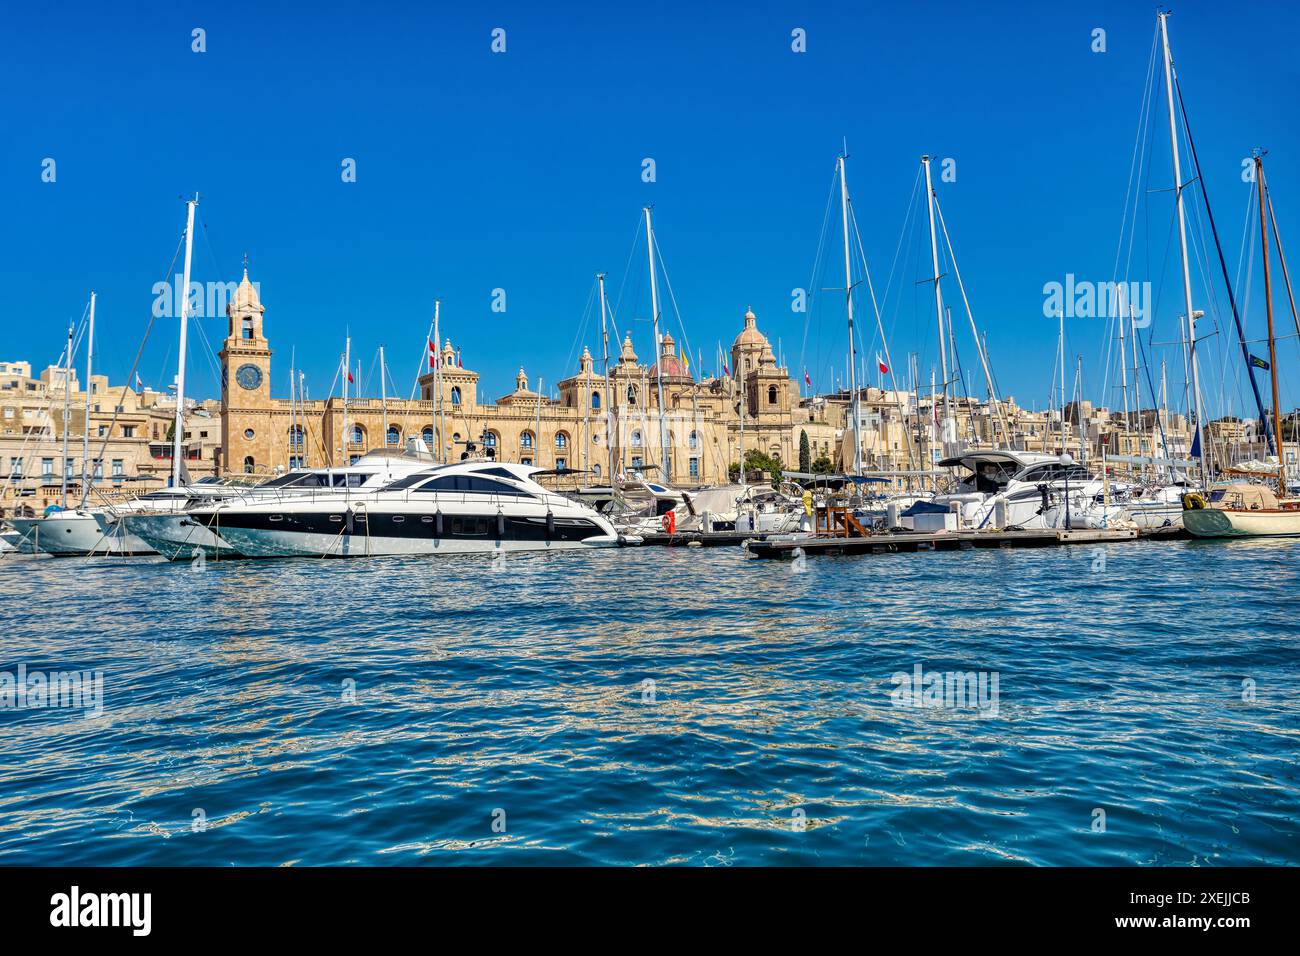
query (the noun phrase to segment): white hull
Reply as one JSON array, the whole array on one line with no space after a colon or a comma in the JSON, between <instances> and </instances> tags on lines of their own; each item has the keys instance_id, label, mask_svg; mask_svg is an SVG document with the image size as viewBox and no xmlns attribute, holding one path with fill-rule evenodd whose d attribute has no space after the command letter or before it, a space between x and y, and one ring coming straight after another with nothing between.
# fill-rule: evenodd
<instances>
[{"instance_id":1,"label":"white hull","mask_svg":"<svg viewBox=\"0 0 1300 956\"><path fill-rule=\"evenodd\" d=\"M220 537L245 557L353 557L357 556L495 554L503 552L546 551L572 550L619 546L619 540L615 534L590 537L582 541L528 541L483 539L419 538L270 531L233 528L223 528Z\"/></svg>"},{"instance_id":2,"label":"white hull","mask_svg":"<svg viewBox=\"0 0 1300 956\"><path fill-rule=\"evenodd\" d=\"M1183 522L1185 529L1195 536L1208 538L1241 537L1300 536L1300 510L1233 510L1212 508L1183 511Z\"/></svg>"},{"instance_id":3,"label":"white hull","mask_svg":"<svg viewBox=\"0 0 1300 956\"><path fill-rule=\"evenodd\" d=\"M213 532L184 513L143 513L127 515L120 519L131 534L169 560L188 560L196 555L196 551L208 558L240 557L239 552Z\"/></svg>"},{"instance_id":4,"label":"white hull","mask_svg":"<svg viewBox=\"0 0 1300 956\"><path fill-rule=\"evenodd\" d=\"M156 550L106 517L87 512L69 510L55 513L39 518L17 518L11 519L16 530L23 536L24 546L40 552L63 556L96 555L124 556L156 554ZM101 527L100 520L105 520L107 527Z\"/></svg>"}]
</instances>

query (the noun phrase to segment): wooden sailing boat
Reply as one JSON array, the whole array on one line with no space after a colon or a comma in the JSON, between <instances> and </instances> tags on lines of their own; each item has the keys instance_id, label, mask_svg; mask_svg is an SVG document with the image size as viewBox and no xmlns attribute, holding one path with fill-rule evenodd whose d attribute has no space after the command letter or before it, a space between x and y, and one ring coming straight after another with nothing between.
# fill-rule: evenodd
<instances>
[{"instance_id":1,"label":"wooden sailing boat","mask_svg":"<svg viewBox=\"0 0 1300 956\"><path fill-rule=\"evenodd\" d=\"M1284 462L1279 395L1276 343L1271 293L1268 228L1271 219L1276 239L1277 226L1267 194L1261 151L1257 151L1254 160L1258 193L1272 396L1272 429L1278 451L1277 495L1267 486L1243 483L1213 489L1208 500L1201 495L1189 494L1184 497L1184 527L1196 537L1300 536L1300 499L1289 497ZM1287 271L1278 241L1279 258L1286 277Z\"/></svg>"}]
</instances>

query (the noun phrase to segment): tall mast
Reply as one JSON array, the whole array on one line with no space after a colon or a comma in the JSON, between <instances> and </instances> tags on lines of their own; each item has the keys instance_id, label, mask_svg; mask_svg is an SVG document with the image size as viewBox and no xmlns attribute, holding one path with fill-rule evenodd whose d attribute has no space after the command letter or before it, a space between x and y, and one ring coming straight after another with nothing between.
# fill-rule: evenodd
<instances>
[{"instance_id":1,"label":"tall mast","mask_svg":"<svg viewBox=\"0 0 1300 956\"><path fill-rule=\"evenodd\" d=\"M855 334L849 244L848 199L845 162L847 157L847 148L837 159L841 189L841 202L845 272L845 283L848 336L848 357L850 392L849 410L851 415L854 444L853 475L860 475L862 471L859 402L857 384Z\"/></svg>"},{"instance_id":2,"label":"tall mast","mask_svg":"<svg viewBox=\"0 0 1300 956\"><path fill-rule=\"evenodd\" d=\"M298 436L296 428L297 422L297 399L295 383L296 373L294 366L294 359L296 359L296 348L291 359L290 378L290 412L289 449L286 464L287 469L292 470L296 440Z\"/></svg>"},{"instance_id":3,"label":"tall mast","mask_svg":"<svg viewBox=\"0 0 1300 956\"><path fill-rule=\"evenodd\" d=\"M1067 443L1066 414L1065 363L1064 321L1063 309L1058 309L1059 326L1058 341L1060 388L1061 397L1060 414L1061 449L1064 453Z\"/></svg>"},{"instance_id":4,"label":"tall mast","mask_svg":"<svg viewBox=\"0 0 1300 956\"><path fill-rule=\"evenodd\" d=\"M1259 214L1262 248L1263 274L1264 278L1273 410L1273 429L1278 457L1278 467L1279 495L1284 498L1288 495L1285 473L1285 457L1283 451L1275 336L1271 292L1271 281L1267 223L1264 175L1261 150L1257 150L1254 157L1259 203Z\"/></svg>"},{"instance_id":5,"label":"tall mast","mask_svg":"<svg viewBox=\"0 0 1300 956\"><path fill-rule=\"evenodd\" d=\"M1187 243L1179 148L1175 112L1172 58L1167 33L1167 12L1160 12L1159 17L1162 41L1172 159L1184 289L1186 350L1190 367L1196 419L1196 443L1200 450L1201 487L1208 487L1208 470L1206 464L1206 448L1203 431L1203 418L1198 365L1196 351L1195 314L1193 306L1188 247Z\"/></svg>"},{"instance_id":6,"label":"tall mast","mask_svg":"<svg viewBox=\"0 0 1300 956\"><path fill-rule=\"evenodd\" d=\"M1129 427L1129 399L1126 360L1127 355L1125 339L1126 318L1124 311L1123 293L1119 292L1117 322L1118 326L1122 398L1124 413L1124 426L1125 432Z\"/></svg>"},{"instance_id":7,"label":"tall mast","mask_svg":"<svg viewBox=\"0 0 1300 956\"><path fill-rule=\"evenodd\" d=\"M440 300L435 299L434 334L434 343L437 354L435 360L435 399L438 422L437 432L435 436L435 460L441 463L445 463L444 450L446 442L445 435L445 404L443 398L443 363L439 324Z\"/></svg>"},{"instance_id":8,"label":"tall mast","mask_svg":"<svg viewBox=\"0 0 1300 956\"><path fill-rule=\"evenodd\" d=\"M63 385L64 389L64 404L62 424L62 445L61 486L61 505L63 509L67 509L67 489L69 466L68 456L70 419L70 386L72 371L73 343L73 327L69 326L65 356Z\"/></svg>"},{"instance_id":9,"label":"tall mast","mask_svg":"<svg viewBox=\"0 0 1300 956\"><path fill-rule=\"evenodd\" d=\"M388 412L386 402L386 374L384 348L381 344L379 351L379 368L381 380L381 414L383 434L383 447L387 450L388 444Z\"/></svg>"},{"instance_id":10,"label":"tall mast","mask_svg":"<svg viewBox=\"0 0 1300 956\"><path fill-rule=\"evenodd\" d=\"M95 316L96 293L92 291L90 298L86 364L85 403L83 435L83 453L81 491L81 507L85 508L89 493L89 483L93 473L89 460L90 428L92 401L92 370Z\"/></svg>"},{"instance_id":11,"label":"tall mast","mask_svg":"<svg viewBox=\"0 0 1300 956\"><path fill-rule=\"evenodd\" d=\"M350 438L348 420L348 384L351 377L350 362L350 336L345 338L345 352L343 356L342 407L342 466L345 467L349 465Z\"/></svg>"},{"instance_id":12,"label":"tall mast","mask_svg":"<svg viewBox=\"0 0 1300 956\"><path fill-rule=\"evenodd\" d=\"M938 334L937 341L939 348L941 364L943 412L942 437L946 439L950 415L948 403L948 384L949 374L946 347L947 338L944 331L944 313L941 288L935 222L934 199L929 156L924 154L921 158L925 175L928 214L932 253L932 264Z\"/></svg>"},{"instance_id":13,"label":"tall mast","mask_svg":"<svg viewBox=\"0 0 1300 956\"><path fill-rule=\"evenodd\" d=\"M658 366L657 385L657 397L659 408L659 424L661 455L661 479L669 483L672 479L669 466L668 445L668 435L665 422L665 404L663 386L663 378L664 372L661 352L662 352L659 329L659 312L654 247L650 207L646 206L644 210L646 225L647 244L652 306L653 333Z\"/></svg>"},{"instance_id":14,"label":"tall mast","mask_svg":"<svg viewBox=\"0 0 1300 956\"><path fill-rule=\"evenodd\" d=\"M192 244L195 208L199 199L196 192L194 199L187 201L187 219L183 276L181 295L178 364L176 383L176 408L174 422L172 487L180 487L183 468L184 418L184 407L189 288L191 272Z\"/></svg>"},{"instance_id":15,"label":"tall mast","mask_svg":"<svg viewBox=\"0 0 1300 956\"><path fill-rule=\"evenodd\" d=\"M615 475L614 464L615 409L609 371L609 338L607 322L607 304L604 281L607 274L602 272L597 274L599 286L604 373L606 416L607 423L606 436L607 465L608 471L607 479L612 490Z\"/></svg>"},{"instance_id":16,"label":"tall mast","mask_svg":"<svg viewBox=\"0 0 1300 956\"><path fill-rule=\"evenodd\" d=\"M534 464L539 467L541 466L541 450L542 446L541 433L541 410L543 379L539 376L537 382L536 429L535 442L536 446L535 451L535 459Z\"/></svg>"},{"instance_id":17,"label":"tall mast","mask_svg":"<svg viewBox=\"0 0 1300 956\"><path fill-rule=\"evenodd\" d=\"M297 373L298 388L299 418L303 433L300 451L300 467L307 467L308 461L308 451L309 445L306 424L306 399L304 383L304 374L300 369Z\"/></svg>"}]
</instances>

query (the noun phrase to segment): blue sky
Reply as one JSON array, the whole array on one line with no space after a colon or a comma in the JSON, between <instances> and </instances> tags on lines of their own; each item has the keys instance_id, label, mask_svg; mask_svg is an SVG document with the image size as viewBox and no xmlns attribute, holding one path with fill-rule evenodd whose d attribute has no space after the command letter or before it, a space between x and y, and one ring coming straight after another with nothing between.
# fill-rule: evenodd
<instances>
[{"instance_id":1,"label":"blue sky","mask_svg":"<svg viewBox=\"0 0 1300 956\"><path fill-rule=\"evenodd\" d=\"M4 149L0 154L0 269L7 295L0 356L50 364L91 288L99 291L99 366L121 381L131 363L184 222L183 195L200 192L194 280L236 280L246 251L266 305L276 393L285 393L292 350L315 398L326 395L349 330L368 392L378 393L374 352L383 343L399 392L409 391L436 296L442 300L442 329L483 376L482 395L507 394L520 364L550 385L573 371L583 343L599 356L598 319L588 307L595 271L608 271L610 295L642 358L652 354L643 238L633 244L642 205L653 202L656 232L688 339L711 371L715 341L728 346L750 305L797 378L807 365L818 389L829 388L844 359L843 297L827 292L807 314L791 311L791 289L843 285L838 219L827 236L828 268L812 276L836 155L847 137L850 191L878 295L900 250L883 318L898 370L915 351L925 382L936 359L927 234L915 228L900 242L922 151L956 160L957 181L937 186L967 288L1001 388L1027 406L1048 400L1057 324L1043 317L1044 282L1112 277L1155 17L1146 3L737 3L636 5L323 3L299 13L267 4L26 4L11 8L0 44ZM1300 234L1295 58L1280 49L1300 24L1292 4L1182 2L1170 21L1171 40L1230 268L1238 266L1248 190L1239 172L1252 147L1263 144L1284 240ZM1182 361L1171 347L1181 303L1170 223L1171 183L1163 101L1159 101L1131 277L1154 282L1153 354L1168 358L1171 394L1181 389ZM1067 319L1069 366L1081 355L1086 394L1120 405L1104 365L1105 321ZM1242 411L1240 360L1223 367L1224 334L1207 342L1203 368L1211 411ZM191 394L217 395L213 362L200 353L225 335L225 319L200 319L190 369ZM175 323L157 323L141 367L146 383L166 385L175 365ZM955 286L949 287L963 365L976 362ZM867 364L879 347L869 309L860 301ZM1263 335L1262 293L1253 294L1248 322L1253 338ZM1293 337L1280 345L1281 367L1293 372L1300 354ZM506 53L490 52L492 28L506 29ZM791 51L793 28L806 29L807 53ZM356 159L357 182L342 182L341 161ZM206 53L191 52L193 28L206 30ZM56 182L40 181L44 158L56 159ZM1106 53L1092 53L1092 30L1106 30ZM656 182L642 182L643 158L655 159ZM491 311L495 288L506 290L506 313ZM1278 328L1295 330L1279 295ZM664 326L682 337L670 302Z\"/></svg>"}]
</instances>

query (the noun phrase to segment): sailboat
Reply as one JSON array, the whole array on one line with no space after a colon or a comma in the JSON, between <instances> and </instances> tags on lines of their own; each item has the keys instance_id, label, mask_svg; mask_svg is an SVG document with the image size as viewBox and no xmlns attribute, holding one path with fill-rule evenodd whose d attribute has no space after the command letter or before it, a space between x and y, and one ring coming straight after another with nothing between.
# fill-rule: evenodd
<instances>
[{"instance_id":1,"label":"sailboat","mask_svg":"<svg viewBox=\"0 0 1300 956\"><path fill-rule=\"evenodd\" d=\"M1186 530L1198 537L1300 536L1300 498L1289 497L1284 464L1279 454L1276 477L1277 495L1267 486L1241 482L1212 489L1208 497L1193 493L1184 496L1183 524ZM1266 184L1261 151L1256 150L1254 161L1258 197L1272 395L1272 431L1277 449L1282 448L1282 436L1276 342L1272 302L1268 228L1271 221L1282 268L1293 310L1289 276L1281 250L1277 226Z\"/></svg>"}]
</instances>

